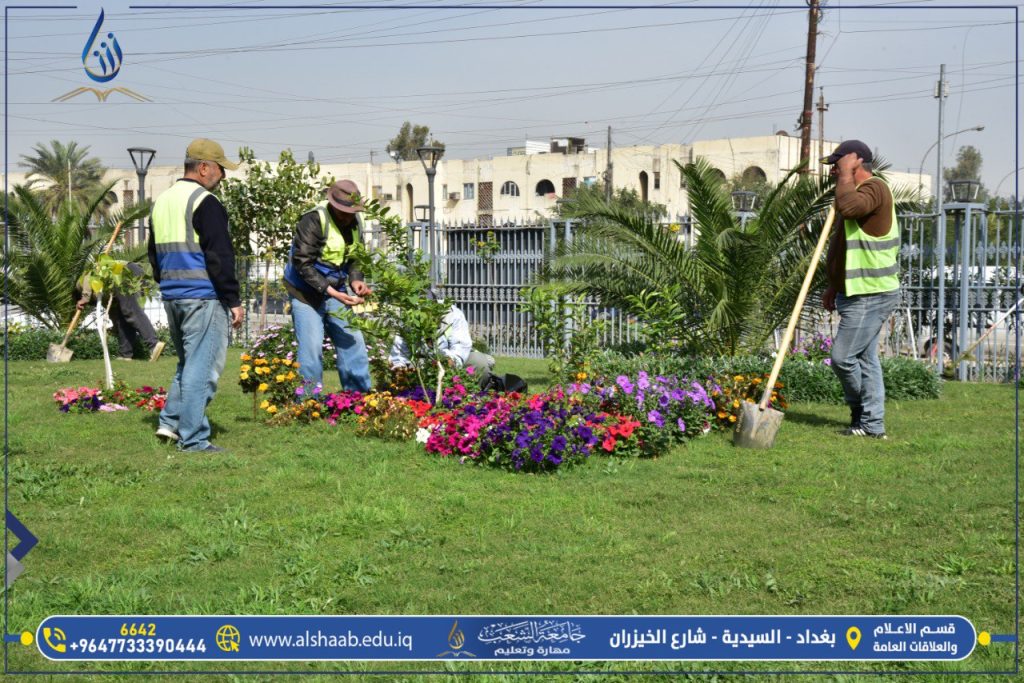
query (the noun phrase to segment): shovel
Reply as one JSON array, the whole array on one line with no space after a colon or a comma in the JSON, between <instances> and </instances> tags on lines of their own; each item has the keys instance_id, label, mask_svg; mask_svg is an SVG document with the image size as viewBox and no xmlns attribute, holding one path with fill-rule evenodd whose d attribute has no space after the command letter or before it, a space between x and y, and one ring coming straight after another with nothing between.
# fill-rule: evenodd
<instances>
[{"instance_id":1,"label":"shovel","mask_svg":"<svg viewBox=\"0 0 1024 683\"><path fill-rule=\"evenodd\" d=\"M772 447L776 436L784 416L782 412L768 407L769 401L794 333L809 288L835 218L835 209L833 205L830 209L811 259L786 330L778 350L774 364L760 403L743 402L734 435L734 446L749 448L768 449Z\"/></svg>"},{"instance_id":2,"label":"shovel","mask_svg":"<svg viewBox=\"0 0 1024 683\"><path fill-rule=\"evenodd\" d=\"M70 362L74 351L66 348L67 343L81 315L81 311L79 308L74 315L61 344L50 344L47 353L47 362L56 363L63 363ZM108 255L123 225L123 222L117 224L111 236L102 253ZM88 283L88 278L85 278L85 282Z\"/></svg>"},{"instance_id":3,"label":"shovel","mask_svg":"<svg viewBox=\"0 0 1024 683\"><path fill-rule=\"evenodd\" d=\"M47 362L54 363L65 363L70 361L73 354L73 350L66 348L69 339L81 315L81 310L76 310L75 314L62 341L59 345L51 343L48 348L47 357Z\"/></svg>"}]
</instances>

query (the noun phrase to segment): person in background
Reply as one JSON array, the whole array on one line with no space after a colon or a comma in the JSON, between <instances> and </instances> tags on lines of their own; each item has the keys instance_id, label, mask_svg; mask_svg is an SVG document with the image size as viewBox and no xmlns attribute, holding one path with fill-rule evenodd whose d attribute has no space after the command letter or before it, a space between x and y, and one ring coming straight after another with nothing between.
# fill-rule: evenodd
<instances>
[{"instance_id":1,"label":"person in background","mask_svg":"<svg viewBox=\"0 0 1024 683\"><path fill-rule=\"evenodd\" d=\"M109 310L109 315L118 337L118 359L132 361L134 354L134 341L136 337L141 340L149 352L149 361L156 361L165 349L165 343L159 340L150 320L143 310L134 294L114 290L114 301ZM143 267L136 263L129 262L126 267L137 277L143 277ZM88 294L84 294L76 303L78 310L84 309L94 298Z\"/></svg>"},{"instance_id":2,"label":"person in background","mask_svg":"<svg viewBox=\"0 0 1024 683\"><path fill-rule=\"evenodd\" d=\"M441 324L437 341L437 348L443 355L451 359L457 367L472 368L474 376L483 384L491 373L495 364L495 357L474 350L467 319L459 307L452 303ZM389 355L389 364L393 367L406 367L411 364L409 358L410 352L408 346L400 336L395 336ZM427 296L438 301L437 293L432 289Z\"/></svg>"}]
</instances>

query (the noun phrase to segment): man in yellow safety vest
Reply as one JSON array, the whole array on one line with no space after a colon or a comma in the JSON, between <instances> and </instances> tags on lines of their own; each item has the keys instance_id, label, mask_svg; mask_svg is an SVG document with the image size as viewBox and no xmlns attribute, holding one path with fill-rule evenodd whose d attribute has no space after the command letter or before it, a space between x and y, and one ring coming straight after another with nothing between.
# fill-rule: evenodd
<instances>
[{"instance_id":1,"label":"man in yellow safety vest","mask_svg":"<svg viewBox=\"0 0 1024 683\"><path fill-rule=\"evenodd\" d=\"M831 365L843 388L845 399L851 411L851 423L844 435L885 439L884 410L885 392L878 350L881 327L900 301L898 259L900 236L893 195L887 183L873 173L873 153L866 144L858 140L847 140L821 162L832 165L831 172L836 181L835 204L842 221L836 228L830 243L827 259L829 283L821 301L828 311L838 310L841 319L831 350Z\"/></svg>"}]
</instances>

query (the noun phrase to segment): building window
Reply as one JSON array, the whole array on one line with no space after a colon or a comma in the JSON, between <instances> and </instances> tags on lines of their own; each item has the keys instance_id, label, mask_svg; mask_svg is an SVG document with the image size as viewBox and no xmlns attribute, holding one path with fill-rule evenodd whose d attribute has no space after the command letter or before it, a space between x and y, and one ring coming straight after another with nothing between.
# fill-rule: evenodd
<instances>
[{"instance_id":1,"label":"building window","mask_svg":"<svg viewBox=\"0 0 1024 683\"><path fill-rule=\"evenodd\" d=\"M653 189L660 189L660 175L661 175L659 171L653 171Z\"/></svg>"},{"instance_id":2,"label":"building window","mask_svg":"<svg viewBox=\"0 0 1024 683\"><path fill-rule=\"evenodd\" d=\"M464 183L463 188L463 193L462 195L463 199L475 199L475 185L472 183Z\"/></svg>"},{"instance_id":3,"label":"building window","mask_svg":"<svg viewBox=\"0 0 1024 683\"><path fill-rule=\"evenodd\" d=\"M516 183L512 181L506 181L502 186L500 191L500 195L505 196L517 197L521 195L518 187Z\"/></svg>"},{"instance_id":4,"label":"building window","mask_svg":"<svg viewBox=\"0 0 1024 683\"><path fill-rule=\"evenodd\" d=\"M583 186L588 187L596 185L597 181L597 176L585 176L582 182Z\"/></svg>"},{"instance_id":5,"label":"building window","mask_svg":"<svg viewBox=\"0 0 1024 683\"><path fill-rule=\"evenodd\" d=\"M544 179L537 183L535 190L537 196L555 195L555 188L553 184L550 180Z\"/></svg>"}]
</instances>

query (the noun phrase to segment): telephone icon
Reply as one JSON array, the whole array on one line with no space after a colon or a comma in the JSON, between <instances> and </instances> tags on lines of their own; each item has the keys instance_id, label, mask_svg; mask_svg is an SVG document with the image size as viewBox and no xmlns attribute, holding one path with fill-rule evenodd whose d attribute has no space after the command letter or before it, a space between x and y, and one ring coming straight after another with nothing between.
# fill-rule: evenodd
<instances>
[{"instance_id":1,"label":"telephone icon","mask_svg":"<svg viewBox=\"0 0 1024 683\"><path fill-rule=\"evenodd\" d=\"M62 641L66 641L66 636L62 629L58 628L52 629L53 639L51 639L51 628L47 627L43 627L43 636L45 641L50 648L59 653L66 653L66 646ZM58 641L55 645L54 640Z\"/></svg>"}]
</instances>

